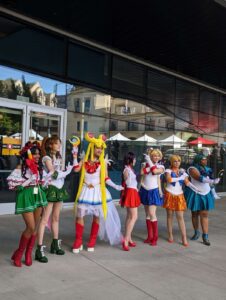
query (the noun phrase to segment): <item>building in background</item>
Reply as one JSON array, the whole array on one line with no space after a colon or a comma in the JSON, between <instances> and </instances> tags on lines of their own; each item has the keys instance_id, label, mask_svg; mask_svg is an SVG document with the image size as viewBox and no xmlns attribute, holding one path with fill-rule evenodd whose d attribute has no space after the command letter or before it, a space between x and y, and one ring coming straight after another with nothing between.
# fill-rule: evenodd
<instances>
[{"instance_id":1,"label":"building in background","mask_svg":"<svg viewBox=\"0 0 226 300\"><path fill-rule=\"evenodd\" d=\"M115 162L112 175L118 180L123 155L129 149L136 152L140 160L143 152L149 146L147 142L134 142L137 138L146 134L159 141L174 135L187 142L200 137L210 139L223 147L226 140L225 132L226 124L226 43L224 30L226 17L225 8L215 1L192 0L187 3L178 0L165 2L148 1L134 2L130 6L130 14L126 2L116 0L110 8L104 0L90 2L88 8L86 2L69 0L66 4L61 1L53 4L47 1L43 4L33 1L0 1L0 137L20 136L21 144L30 139L58 134L62 140L62 149L66 162L70 161L70 145L66 140L73 135L79 135L82 140L86 131L91 131L96 134L105 133L108 138L120 132L132 141L120 141L108 142L108 154L114 158ZM19 155L1 155L1 160L5 160L4 167L0 172L0 201L11 201L4 180ZM216 175L220 168L226 168L224 155L216 155L212 160ZM163 146L156 142L155 147L161 147L171 153L174 148L173 141ZM1 143L9 153L19 144ZM185 142L180 153L191 148L196 151L195 147ZM32 75L34 80L26 82L27 75ZM226 179L219 188L226 190ZM18 76L9 76L10 70ZM83 142L81 147L85 148L87 143ZM47 84L51 86L46 90Z\"/></svg>"}]
</instances>

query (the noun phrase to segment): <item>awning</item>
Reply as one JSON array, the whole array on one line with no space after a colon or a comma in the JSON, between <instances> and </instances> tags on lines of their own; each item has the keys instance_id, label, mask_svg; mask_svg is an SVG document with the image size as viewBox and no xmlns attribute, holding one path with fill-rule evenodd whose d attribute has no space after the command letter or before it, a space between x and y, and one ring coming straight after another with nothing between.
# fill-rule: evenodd
<instances>
[{"instance_id":1,"label":"awning","mask_svg":"<svg viewBox=\"0 0 226 300\"><path fill-rule=\"evenodd\" d=\"M121 141L132 141L130 139L124 136L120 133L117 133L117 134L113 136L106 140L109 141L116 141L114 140Z\"/></svg>"},{"instance_id":2,"label":"awning","mask_svg":"<svg viewBox=\"0 0 226 300\"><path fill-rule=\"evenodd\" d=\"M207 145L214 145L218 143L213 140L206 139L202 137L198 137L198 138L188 143L190 145L196 145L200 144Z\"/></svg>"},{"instance_id":3,"label":"awning","mask_svg":"<svg viewBox=\"0 0 226 300\"><path fill-rule=\"evenodd\" d=\"M157 140L151 137L146 134L144 134L144 135L136 139L135 141L138 141L152 143L156 143L157 141Z\"/></svg>"}]
</instances>

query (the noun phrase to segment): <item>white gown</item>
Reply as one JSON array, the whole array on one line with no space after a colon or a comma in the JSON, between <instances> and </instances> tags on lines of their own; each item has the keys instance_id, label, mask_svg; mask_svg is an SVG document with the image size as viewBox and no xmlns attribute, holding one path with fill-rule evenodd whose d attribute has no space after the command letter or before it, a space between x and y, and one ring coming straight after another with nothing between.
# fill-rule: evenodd
<instances>
[{"instance_id":1,"label":"white gown","mask_svg":"<svg viewBox=\"0 0 226 300\"><path fill-rule=\"evenodd\" d=\"M86 171L85 174L84 182L81 193L79 196L77 206L77 217L83 217L86 215L93 215L100 218L99 239L109 241L111 245L116 245L121 243L122 239L121 228L121 224L119 216L116 208L109 191L106 189L107 209L108 207L107 213L107 217L105 221L102 206L102 201L100 179L100 165L94 173L90 174Z\"/></svg>"}]
</instances>

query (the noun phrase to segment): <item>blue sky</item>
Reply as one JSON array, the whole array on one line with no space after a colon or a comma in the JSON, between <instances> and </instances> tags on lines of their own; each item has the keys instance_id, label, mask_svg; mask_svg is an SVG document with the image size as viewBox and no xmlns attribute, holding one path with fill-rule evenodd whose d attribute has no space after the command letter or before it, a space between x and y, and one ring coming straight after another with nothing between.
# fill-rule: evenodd
<instances>
[{"instance_id":1,"label":"blue sky","mask_svg":"<svg viewBox=\"0 0 226 300\"><path fill-rule=\"evenodd\" d=\"M27 83L37 82L38 81L43 89L45 93L49 93L54 92L55 84L57 84L57 95L64 95L66 90L66 84L59 81L54 80L43 77L22 71L0 65L0 80L4 80L10 78L15 79L13 80L21 79L23 74ZM68 88L71 85L67 85Z\"/></svg>"}]
</instances>

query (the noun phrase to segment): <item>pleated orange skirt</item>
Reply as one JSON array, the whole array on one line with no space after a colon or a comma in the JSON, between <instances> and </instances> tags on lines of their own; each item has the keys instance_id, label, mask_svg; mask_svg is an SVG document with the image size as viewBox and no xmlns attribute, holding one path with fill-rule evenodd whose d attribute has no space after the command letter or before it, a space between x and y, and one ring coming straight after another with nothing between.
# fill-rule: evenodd
<instances>
[{"instance_id":1,"label":"pleated orange skirt","mask_svg":"<svg viewBox=\"0 0 226 300\"><path fill-rule=\"evenodd\" d=\"M184 195L185 194L175 195L174 195L170 193L167 191L165 191L164 196L164 202L163 207L170 210L177 211L182 211L186 210L187 207L186 202Z\"/></svg>"}]
</instances>

